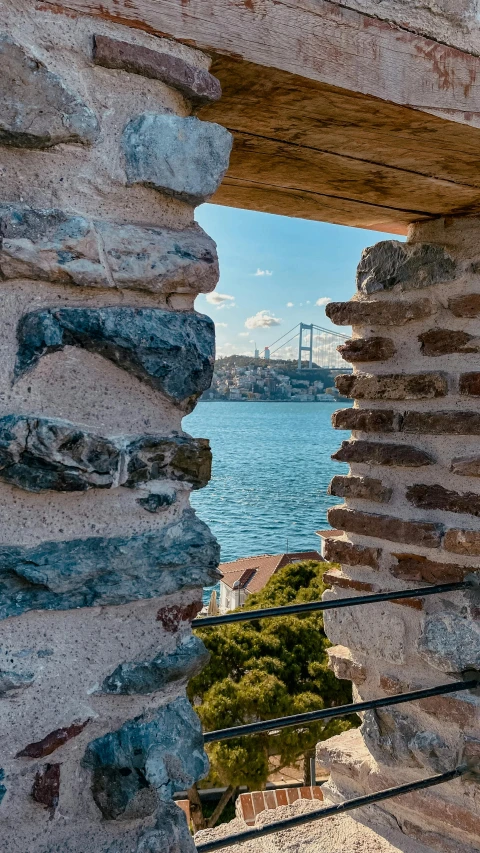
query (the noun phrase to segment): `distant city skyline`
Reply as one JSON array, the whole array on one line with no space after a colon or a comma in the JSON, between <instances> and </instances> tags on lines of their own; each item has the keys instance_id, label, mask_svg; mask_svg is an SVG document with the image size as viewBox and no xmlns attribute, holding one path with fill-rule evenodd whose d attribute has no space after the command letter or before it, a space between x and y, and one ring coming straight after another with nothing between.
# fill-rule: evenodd
<instances>
[{"instance_id":1,"label":"distant city skyline","mask_svg":"<svg viewBox=\"0 0 480 853\"><path fill-rule=\"evenodd\" d=\"M196 299L196 309L211 316L215 322L217 335L217 357L233 354L254 354L255 345L261 351L300 322L313 323L329 329L349 333L348 327L340 328L333 326L324 313L327 302L350 299L355 290L355 271L363 249L381 240L406 238L377 232L211 205L203 205L197 209L196 220L217 241L221 274L219 283L213 294L201 295ZM295 358L298 352L295 342L276 353L276 357Z\"/></svg>"}]
</instances>

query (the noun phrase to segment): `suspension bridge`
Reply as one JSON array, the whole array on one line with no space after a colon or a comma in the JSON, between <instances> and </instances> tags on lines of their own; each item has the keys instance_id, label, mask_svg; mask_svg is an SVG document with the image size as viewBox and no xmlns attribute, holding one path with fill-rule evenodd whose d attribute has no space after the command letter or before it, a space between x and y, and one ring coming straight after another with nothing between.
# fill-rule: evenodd
<instances>
[{"instance_id":1,"label":"suspension bridge","mask_svg":"<svg viewBox=\"0 0 480 853\"><path fill-rule=\"evenodd\" d=\"M291 352L298 353L298 369L310 369L314 366L331 369L348 369L345 362L337 350L338 345L349 339L347 335L326 329L314 324L299 323L263 350L260 356L268 360L276 354L278 358L291 358ZM287 351L282 355L282 350Z\"/></svg>"}]
</instances>

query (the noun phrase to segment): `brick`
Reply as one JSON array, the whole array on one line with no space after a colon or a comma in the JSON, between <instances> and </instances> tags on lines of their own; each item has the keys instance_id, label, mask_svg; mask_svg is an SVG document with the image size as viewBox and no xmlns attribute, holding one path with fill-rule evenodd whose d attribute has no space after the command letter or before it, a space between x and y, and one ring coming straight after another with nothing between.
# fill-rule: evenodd
<instances>
[{"instance_id":1,"label":"brick","mask_svg":"<svg viewBox=\"0 0 480 853\"><path fill-rule=\"evenodd\" d=\"M60 781L60 766L59 762L54 764L46 764L36 772L32 789L32 798L37 802L49 810L52 818L59 801Z\"/></svg>"},{"instance_id":2,"label":"brick","mask_svg":"<svg viewBox=\"0 0 480 853\"><path fill-rule=\"evenodd\" d=\"M361 535L368 536L425 547L439 547L443 530L443 525L428 522L406 521L394 517L362 512L341 507L333 507L328 510L328 520L331 526ZM480 547L480 532L479 535L479 549Z\"/></svg>"},{"instance_id":3,"label":"brick","mask_svg":"<svg viewBox=\"0 0 480 853\"><path fill-rule=\"evenodd\" d=\"M299 799L299 789L297 788L290 788L288 789L287 790L287 795L289 804L291 804L297 800Z\"/></svg>"},{"instance_id":4,"label":"brick","mask_svg":"<svg viewBox=\"0 0 480 853\"><path fill-rule=\"evenodd\" d=\"M325 558L328 562L337 563L344 563L351 566L367 566L374 569L378 569L381 550L376 548L371 548L354 544L347 541L340 541L337 539L326 539L324 549Z\"/></svg>"},{"instance_id":5,"label":"brick","mask_svg":"<svg viewBox=\"0 0 480 853\"><path fill-rule=\"evenodd\" d=\"M480 343L477 336L471 335L463 331L456 331L444 329L433 329L419 335L418 339L421 344L421 351L423 355L428 356L435 357L447 354L460 353L478 353L480 350Z\"/></svg>"},{"instance_id":6,"label":"brick","mask_svg":"<svg viewBox=\"0 0 480 853\"><path fill-rule=\"evenodd\" d=\"M466 576L477 570L472 567L463 567L455 564L432 561L421 555L409 554L393 554L392 556L396 558L397 562L391 569L392 574L396 577L403 580L416 582L437 584L438 583L453 583L463 581Z\"/></svg>"},{"instance_id":7,"label":"brick","mask_svg":"<svg viewBox=\"0 0 480 853\"><path fill-rule=\"evenodd\" d=\"M449 300L448 305L449 310L457 317L474 318L480 316L480 294L469 294L464 296L454 297Z\"/></svg>"},{"instance_id":8,"label":"brick","mask_svg":"<svg viewBox=\"0 0 480 853\"><path fill-rule=\"evenodd\" d=\"M399 400L412 400L433 399L447 395L448 387L446 379L441 373L422 373L420 374L383 374L379 375L365 374L342 374L336 377L336 387L342 395L358 399ZM479 380L479 395L480 393L480 378Z\"/></svg>"},{"instance_id":9,"label":"brick","mask_svg":"<svg viewBox=\"0 0 480 853\"><path fill-rule=\"evenodd\" d=\"M337 349L345 361L354 363L359 362L367 362L388 360L395 355L396 349L392 340L380 337L365 338L352 339L341 345Z\"/></svg>"},{"instance_id":10,"label":"brick","mask_svg":"<svg viewBox=\"0 0 480 853\"><path fill-rule=\"evenodd\" d=\"M266 809L277 809L277 802L274 791L268 791L268 790L264 792L264 800Z\"/></svg>"},{"instance_id":11,"label":"brick","mask_svg":"<svg viewBox=\"0 0 480 853\"><path fill-rule=\"evenodd\" d=\"M374 410L355 408L344 408L336 411L332 416L332 424L335 429L346 430L355 430L367 432L396 432L400 427L400 416L392 410L372 409Z\"/></svg>"},{"instance_id":12,"label":"brick","mask_svg":"<svg viewBox=\"0 0 480 853\"><path fill-rule=\"evenodd\" d=\"M480 396L480 372L471 372L462 374L459 379L459 390L461 395Z\"/></svg>"},{"instance_id":13,"label":"brick","mask_svg":"<svg viewBox=\"0 0 480 853\"><path fill-rule=\"evenodd\" d=\"M418 289L453 280L457 271L457 265L451 256L440 245L417 243L403 243L391 240L380 242L364 250L356 274L357 290L368 295L380 291L388 291L394 288L400 291Z\"/></svg>"},{"instance_id":14,"label":"brick","mask_svg":"<svg viewBox=\"0 0 480 853\"><path fill-rule=\"evenodd\" d=\"M315 800L323 801L324 797L323 798L323 793L320 787L318 786L313 786L312 789L312 798Z\"/></svg>"},{"instance_id":15,"label":"brick","mask_svg":"<svg viewBox=\"0 0 480 853\"><path fill-rule=\"evenodd\" d=\"M330 483L328 490L329 494L339 497L363 499L381 503L386 503L390 500L392 493L392 489L384 486L380 480L367 477L341 476L335 476Z\"/></svg>"},{"instance_id":16,"label":"brick","mask_svg":"<svg viewBox=\"0 0 480 853\"><path fill-rule=\"evenodd\" d=\"M438 484L431 485L417 484L407 488L406 494L407 500L418 508L438 510L449 512L469 514L478 517L480 516L480 495L471 492L461 493L449 490Z\"/></svg>"},{"instance_id":17,"label":"brick","mask_svg":"<svg viewBox=\"0 0 480 853\"><path fill-rule=\"evenodd\" d=\"M349 648L339 645L327 648L327 653L329 660L329 666L333 671L337 678L354 682L357 686L365 682L367 675L365 667L353 658L351 650Z\"/></svg>"},{"instance_id":18,"label":"brick","mask_svg":"<svg viewBox=\"0 0 480 853\"><path fill-rule=\"evenodd\" d=\"M427 452L409 445L388 443L382 443L360 440L343 442L341 447L331 458L338 461L349 463L361 463L371 465L380 465L392 467L421 467L435 463L435 459Z\"/></svg>"},{"instance_id":19,"label":"brick","mask_svg":"<svg viewBox=\"0 0 480 853\"><path fill-rule=\"evenodd\" d=\"M458 435L480 435L480 413L469 411L447 411L423 412L407 411L403 416L401 428L403 432L409 433L439 435L447 434Z\"/></svg>"},{"instance_id":20,"label":"brick","mask_svg":"<svg viewBox=\"0 0 480 853\"><path fill-rule=\"evenodd\" d=\"M176 89L197 105L211 103L220 99L222 93L218 79L204 69L193 66L181 58L136 44L121 41L97 34L94 38L93 60L95 64L108 68L122 70L149 78L159 80Z\"/></svg>"},{"instance_id":21,"label":"brick","mask_svg":"<svg viewBox=\"0 0 480 853\"><path fill-rule=\"evenodd\" d=\"M480 457L472 457L470 458L457 458L452 460L450 468L452 473L462 476L467 476L480 477Z\"/></svg>"},{"instance_id":22,"label":"brick","mask_svg":"<svg viewBox=\"0 0 480 853\"><path fill-rule=\"evenodd\" d=\"M437 696L424 699L418 701L418 706L421 710L442 721L451 723L461 728L478 727L479 708L477 704L448 696Z\"/></svg>"},{"instance_id":23,"label":"brick","mask_svg":"<svg viewBox=\"0 0 480 853\"><path fill-rule=\"evenodd\" d=\"M276 791L276 796L278 807L288 805L288 800L287 793L285 789L280 789Z\"/></svg>"},{"instance_id":24,"label":"brick","mask_svg":"<svg viewBox=\"0 0 480 853\"><path fill-rule=\"evenodd\" d=\"M238 798L236 806L236 811L248 825L253 825L255 821L255 811L253 805L251 793L242 793Z\"/></svg>"},{"instance_id":25,"label":"brick","mask_svg":"<svg viewBox=\"0 0 480 853\"><path fill-rule=\"evenodd\" d=\"M264 792L262 791L252 792L252 802L255 816L259 814L265 810Z\"/></svg>"},{"instance_id":26,"label":"brick","mask_svg":"<svg viewBox=\"0 0 480 853\"><path fill-rule=\"evenodd\" d=\"M302 786L300 789L300 797L303 799L311 800L312 798L312 791L311 787L306 786Z\"/></svg>"},{"instance_id":27,"label":"brick","mask_svg":"<svg viewBox=\"0 0 480 853\"><path fill-rule=\"evenodd\" d=\"M409 607L418 611L423 610L424 606L422 599L414 598L397 598L399 599L392 600L392 604Z\"/></svg>"},{"instance_id":28,"label":"brick","mask_svg":"<svg viewBox=\"0 0 480 853\"><path fill-rule=\"evenodd\" d=\"M161 622L164 630L170 633L175 633L179 628L182 621L189 622L194 620L203 607L203 602L200 600L184 605L172 605L163 607L158 610L156 620Z\"/></svg>"},{"instance_id":29,"label":"brick","mask_svg":"<svg viewBox=\"0 0 480 853\"><path fill-rule=\"evenodd\" d=\"M176 800L175 803L184 813L187 821L187 824L190 825L191 817L191 811L190 802L187 798L182 800Z\"/></svg>"},{"instance_id":30,"label":"brick","mask_svg":"<svg viewBox=\"0 0 480 853\"><path fill-rule=\"evenodd\" d=\"M473 556L480 556L480 531L456 529L450 529L445 533L444 542L443 542L445 550L462 555Z\"/></svg>"},{"instance_id":31,"label":"brick","mask_svg":"<svg viewBox=\"0 0 480 853\"><path fill-rule=\"evenodd\" d=\"M323 576L323 580L325 584L330 584L343 589L350 589L365 592L372 592L374 588L371 583L360 581L344 576L338 570L332 569L325 572Z\"/></svg>"},{"instance_id":32,"label":"brick","mask_svg":"<svg viewBox=\"0 0 480 853\"><path fill-rule=\"evenodd\" d=\"M409 322L423 319L431 315L433 311L432 303L427 299L421 299L413 302L395 301L367 301L331 302L325 307L326 314L333 323L342 326L353 326L364 325L373 326L382 325L401 326Z\"/></svg>"},{"instance_id":33,"label":"brick","mask_svg":"<svg viewBox=\"0 0 480 853\"><path fill-rule=\"evenodd\" d=\"M393 676L385 675L381 675L379 681L381 689L388 695L397 695L409 691L409 686L404 683L399 679Z\"/></svg>"}]
</instances>

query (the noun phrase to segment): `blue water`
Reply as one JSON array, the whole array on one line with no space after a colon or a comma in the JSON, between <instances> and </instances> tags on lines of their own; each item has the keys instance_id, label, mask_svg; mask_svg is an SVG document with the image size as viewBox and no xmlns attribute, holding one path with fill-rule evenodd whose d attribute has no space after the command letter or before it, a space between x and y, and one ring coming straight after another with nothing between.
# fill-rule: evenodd
<instances>
[{"instance_id":1,"label":"blue water","mask_svg":"<svg viewBox=\"0 0 480 853\"><path fill-rule=\"evenodd\" d=\"M193 492L191 501L199 516L208 523L221 545L221 561L226 562L245 556L290 551L318 550L320 542L314 531L328 527L326 513L329 506L342 502L325 494L332 475L346 472L348 467L329 459L349 433L333 430L330 417L337 408L351 405L334 403L202 402L183 422L184 429L192 436L210 438L213 455L213 475L210 484L202 490ZM205 591L205 601L210 593Z\"/></svg>"}]
</instances>

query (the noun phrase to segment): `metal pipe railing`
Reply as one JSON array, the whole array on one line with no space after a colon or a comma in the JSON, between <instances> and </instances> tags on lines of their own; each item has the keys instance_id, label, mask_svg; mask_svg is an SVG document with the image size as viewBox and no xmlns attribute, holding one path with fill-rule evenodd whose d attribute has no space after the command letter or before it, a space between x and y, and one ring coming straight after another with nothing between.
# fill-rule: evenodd
<instances>
[{"instance_id":1,"label":"metal pipe railing","mask_svg":"<svg viewBox=\"0 0 480 853\"><path fill-rule=\"evenodd\" d=\"M245 621L250 621L265 618L277 617L363 605L380 602L423 597L443 593L474 588L474 583L467 581L453 583L433 585L426 587L360 596L324 601L316 601L255 610L234 612L212 617L196 618L192 623L192 628L202 628Z\"/></svg>"},{"instance_id":2,"label":"metal pipe railing","mask_svg":"<svg viewBox=\"0 0 480 853\"><path fill-rule=\"evenodd\" d=\"M345 802L288 818L257 829L252 829L216 840L197 845L197 853L209 853L251 840L256 840L262 837L284 830L294 828L318 820L370 805L405 794L439 785L459 777L466 773L469 769L468 765L461 765L451 771L412 783L407 784L350 800Z\"/></svg>"},{"instance_id":3,"label":"metal pipe railing","mask_svg":"<svg viewBox=\"0 0 480 853\"><path fill-rule=\"evenodd\" d=\"M204 738L205 743L217 742L237 737L271 731L293 726L303 725L321 720L345 716L363 711L375 709L441 695L475 689L480 686L480 676L468 680L455 682L437 687L404 693L393 696L335 707L289 716L237 726L205 733Z\"/></svg>"}]
</instances>

